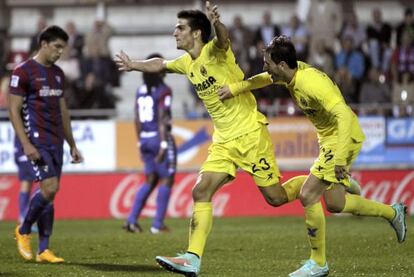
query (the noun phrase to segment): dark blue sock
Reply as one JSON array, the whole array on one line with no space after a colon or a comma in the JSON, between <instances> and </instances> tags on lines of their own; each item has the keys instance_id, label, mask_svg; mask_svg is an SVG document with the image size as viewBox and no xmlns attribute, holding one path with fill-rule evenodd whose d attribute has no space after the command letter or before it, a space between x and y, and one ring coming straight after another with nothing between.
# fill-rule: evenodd
<instances>
[{"instance_id":1,"label":"dark blue sock","mask_svg":"<svg viewBox=\"0 0 414 277\"><path fill-rule=\"evenodd\" d=\"M168 206L171 190L171 186L164 185L160 185L158 192L157 199L157 207L156 214L154 218L152 226L158 229L161 229L164 225L164 220Z\"/></svg>"},{"instance_id":2,"label":"dark blue sock","mask_svg":"<svg viewBox=\"0 0 414 277\"><path fill-rule=\"evenodd\" d=\"M34 195L30 202L29 208L22 225L20 228L20 233L23 234L27 234L31 233L31 226L32 226L34 222L36 222L45 208L49 203L49 201L45 199L42 195L40 191Z\"/></svg>"},{"instance_id":3,"label":"dark blue sock","mask_svg":"<svg viewBox=\"0 0 414 277\"><path fill-rule=\"evenodd\" d=\"M49 248L49 239L52 233L54 220L54 206L51 202L43 211L37 222L39 231L39 248L38 253L42 253L45 250Z\"/></svg>"},{"instance_id":4,"label":"dark blue sock","mask_svg":"<svg viewBox=\"0 0 414 277\"><path fill-rule=\"evenodd\" d=\"M19 192L19 222L23 220L27 212L28 206L29 206L30 194L29 192Z\"/></svg>"},{"instance_id":5,"label":"dark blue sock","mask_svg":"<svg viewBox=\"0 0 414 277\"><path fill-rule=\"evenodd\" d=\"M146 201L152 190L151 186L150 185L145 183L141 187L136 194L134 203L130 213L128 217L128 223L132 224L136 222L140 214L142 209L144 206Z\"/></svg>"}]
</instances>

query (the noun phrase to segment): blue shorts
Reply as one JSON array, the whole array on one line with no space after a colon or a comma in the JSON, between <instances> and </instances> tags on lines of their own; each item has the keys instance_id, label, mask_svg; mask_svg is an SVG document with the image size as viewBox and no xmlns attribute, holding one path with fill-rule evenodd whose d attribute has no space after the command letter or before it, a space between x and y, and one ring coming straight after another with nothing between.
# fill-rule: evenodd
<instances>
[{"instance_id":1,"label":"blue shorts","mask_svg":"<svg viewBox=\"0 0 414 277\"><path fill-rule=\"evenodd\" d=\"M55 177L60 178L62 170L63 160L63 146L51 146L43 147L45 146L38 147L40 146L35 146L39 152L41 157L39 161L34 162L34 161L30 162L35 173L36 180L41 181L50 178Z\"/></svg>"},{"instance_id":2,"label":"blue shorts","mask_svg":"<svg viewBox=\"0 0 414 277\"><path fill-rule=\"evenodd\" d=\"M160 149L160 140L158 136L157 137L147 138L141 138L140 153L141 151L141 158L144 164L144 173L147 175L155 173L161 178L166 178L171 176L175 174L176 170L176 163L177 155L175 142L173 137L171 135L167 140L168 145L167 149L166 154L162 162L157 163L155 159Z\"/></svg>"}]
</instances>

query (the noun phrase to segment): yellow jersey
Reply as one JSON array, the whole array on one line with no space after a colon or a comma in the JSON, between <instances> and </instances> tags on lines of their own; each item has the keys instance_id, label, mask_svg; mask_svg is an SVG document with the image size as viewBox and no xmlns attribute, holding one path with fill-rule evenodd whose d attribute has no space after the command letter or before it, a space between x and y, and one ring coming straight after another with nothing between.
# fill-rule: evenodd
<instances>
[{"instance_id":1,"label":"yellow jersey","mask_svg":"<svg viewBox=\"0 0 414 277\"><path fill-rule=\"evenodd\" d=\"M279 84L286 86L296 104L310 120L316 128L319 141L322 144L327 138L338 137L338 148L336 159L338 165L344 165L347 153L347 147L350 143L349 139L351 138L356 142L362 142L365 138L357 118L355 114L346 103L338 87L326 74L303 62L298 61L298 67L296 72L290 83L282 82L275 82ZM265 72L252 77L245 81L230 85L230 89L234 95L241 95L243 90L260 88L274 83L269 73Z\"/></svg>"},{"instance_id":2,"label":"yellow jersey","mask_svg":"<svg viewBox=\"0 0 414 277\"><path fill-rule=\"evenodd\" d=\"M257 105L254 97L251 92L241 94L235 97L221 101L217 94L218 89L223 86L232 83L241 81L245 78L242 71L235 61L235 58L230 46L227 50L219 48L215 44L215 38L203 46L200 56L194 59L187 53L174 60L166 61L167 70L174 73L185 74L193 85L199 97L203 102L214 124L213 142L225 142L260 128L260 123L264 124L268 123L266 117L257 110Z\"/></svg>"}]
</instances>

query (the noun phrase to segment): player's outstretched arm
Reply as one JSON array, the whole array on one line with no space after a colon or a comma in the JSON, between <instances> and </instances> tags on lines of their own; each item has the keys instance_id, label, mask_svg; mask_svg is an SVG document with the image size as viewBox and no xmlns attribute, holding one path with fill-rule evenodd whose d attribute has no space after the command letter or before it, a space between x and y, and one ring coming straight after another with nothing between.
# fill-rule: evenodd
<instances>
[{"instance_id":1,"label":"player's outstretched arm","mask_svg":"<svg viewBox=\"0 0 414 277\"><path fill-rule=\"evenodd\" d=\"M72 129L70 121L70 116L64 99L62 96L59 103L61 111L62 117L62 121L65 139L69 145L70 147L70 152L72 159L72 163L80 163L84 160L80 152L77 148L76 143L73 136Z\"/></svg>"},{"instance_id":2,"label":"player's outstretched arm","mask_svg":"<svg viewBox=\"0 0 414 277\"><path fill-rule=\"evenodd\" d=\"M227 49L229 46L229 36L228 31L224 24L220 21L220 15L218 11L218 7L217 5L211 6L210 1L206 1L206 10L207 16L209 19L214 28L217 39L216 46L219 48L223 49Z\"/></svg>"},{"instance_id":3,"label":"player's outstretched arm","mask_svg":"<svg viewBox=\"0 0 414 277\"><path fill-rule=\"evenodd\" d=\"M165 61L164 59L160 58L155 58L144 60L139 60L135 61L131 60L129 56L123 51L122 52L122 49L120 53L115 55L114 62L115 62L117 66L119 71L133 71L148 72L153 73L160 72L166 70Z\"/></svg>"},{"instance_id":4,"label":"player's outstretched arm","mask_svg":"<svg viewBox=\"0 0 414 277\"><path fill-rule=\"evenodd\" d=\"M235 83L229 84L231 85L221 87L217 92L220 100L224 100L252 90L262 88L267 86L273 83L271 76L266 72L264 72L253 76L245 80Z\"/></svg>"}]
</instances>

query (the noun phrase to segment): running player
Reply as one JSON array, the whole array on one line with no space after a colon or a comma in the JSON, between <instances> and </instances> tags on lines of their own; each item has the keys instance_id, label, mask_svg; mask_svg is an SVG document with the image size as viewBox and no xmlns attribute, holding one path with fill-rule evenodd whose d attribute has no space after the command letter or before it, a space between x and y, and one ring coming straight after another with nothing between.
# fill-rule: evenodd
<instances>
[{"instance_id":1,"label":"running player","mask_svg":"<svg viewBox=\"0 0 414 277\"><path fill-rule=\"evenodd\" d=\"M40 183L40 191L35 194L30 202L28 211L22 224L16 227L15 234L19 253L25 260L31 260L33 256L30 242L31 238L30 234L32 225L37 221L39 230L39 249L36 256L36 261L41 262L59 263L65 261L61 258L56 256L49 248L49 238L52 233L54 217L54 210L53 201L59 187L63 158L63 148L64 138L68 142L73 163L80 163L83 159L76 146L72 133L69 114L63 96L64 73L55 63L60 57L68 41L68 34L58 26L49 26L39 34L39 50L34 57L17 66L12 74L10 84L10 97L9 114L14 130L24 149L24 153L31 162L36 178Z\"/></svg>"},{"instance_id":2,"label":"running player","mask_svg":"<svg viewBox=\"0 0 414 277\"><path fill-rule=\"evenodd\" d=\"M143 231L137 220L149 196L159 182L160 184L157 197L157 210L150 231L151 233L156 234L168 231L168 227L164 225L164 220L167 209L176 170L176 150L175 141L171 133L171 112L172 96L170 87L166 85L163 81L165 74L161 73L143 73L143 79L144 83L137 91L135 101L135 123L137 136L141 157L144 163L144 170L146 177L146 181L140 188L137 193L129 216L123 227L129 232L135 233ZM152 54L146 59L157 58L162 58L161 54Z\"/></svg>"},{"instance_id":3,"label":"running player","mask_svg":"<svg viewBox=\"0 0 414 277\"><path fill-rule=\"evenodd\" d=\"M218 97L217 90L224 85L243 80L244 74L236 63L234 55L231 49L226 27L220 22L217 6L211 7L207 0L206 5L208 17L202 12L197 10L184 10L178 13L178 20L173 34L176 40L177 48L187 52L173 61L156 58L138 61L133 61L123 52L117 55L115 60L120 70L126 71L159 72L165 71L186 75L193 85L198 95L202 100L214 124L213 142L209 149L209 154L200 171L198 179L192 193L194 202L193 213L190 225L189 244L186 253L177 257L169 257L157 256L156 261L167 270L191 276L198 275L206 241L212 226L213 216L211 200L216 191L234 178L238 167L250 173L267 203L276 207L296 199L307 176L297 176L280 185L280 174L274 155L274 148L266 126L268 122L264 115L258 112L256 102L252 93L246 93L223 102ZM318 207L311 207L313 217L317 218L318 222L324 222L323 211L320 202ZM209 41L212 23L216 35L214 39Z\"/></svg>"},{"instance_id":4,"label":"running player","mask_svg":"<svg viewBox=\"0 0 414 277\"><path fill-rule=\"evenodd\" d=\"M305 210L318 202L323 194L328 210L333 213L351 213L355 215L381 217L389 221L396 233L398 242L402 243L406 236L406 225L405 221L406 209L405 204L399 203L391 206L378 202L369 200L360 196L346 193L346 188L351 186L349 176L349 168L358 155L365 137L359 124L357 117L345 102L338 87L326 74L302 62L297 60L294 45L287 37L281 36L273 39L265 50L264 61L264 73L252 77L245 81L221 88L218 92L220 99L228 99L249 90L264 87L273 83L285 85L289 90L295 102L316 128L320 146L320 153L318 158L310 169L310 173L301 190L299 198ZM310 259L300 268L289 275L294 277L319 276L327 276L329 271L325 253ZM324 245L325 230L307 223L308 233L312 248L315 240L319 240Z\"/></svg>"}]
</instances>

